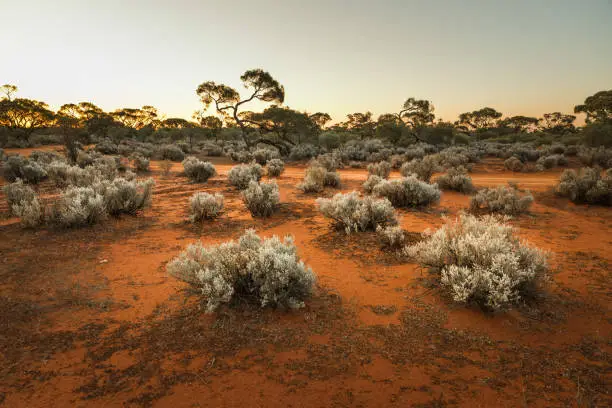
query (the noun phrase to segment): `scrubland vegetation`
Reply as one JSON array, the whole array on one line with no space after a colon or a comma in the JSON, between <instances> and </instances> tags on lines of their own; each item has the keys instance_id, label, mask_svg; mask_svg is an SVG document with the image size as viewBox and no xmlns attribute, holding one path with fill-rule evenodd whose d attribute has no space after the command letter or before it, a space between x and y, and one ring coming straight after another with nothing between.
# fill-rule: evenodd
<instances>
[{"instance_id":1,"label":"scrubland vegetation","mask_svg":"<svg viewBox=\"0 0 612 408\"><path fill-rule=\"evenodd\" d=\"M88 349L88 354L105 362L120 348L128 356L144 344L164 355L181 355L181 343L197 344L206 360L199 376L237 367L233 358L247 348L265 356L271 343L308 358L266 363L270 367L297 367L319 379L337 375L316 366L347 357L347 370L358 370L374 361L389 359L400 368L408 361L434 361L468 347L496 355L505 371L487 364L487 379L517 371L511 363L518 349L529 357L530 346L519 339L572 329L577 338L585 334L567 322L593 312L602 323L609 283L605 251L612 201L611 90L590 95L573 113L587 116L585 126L575 126L575 115L553 112L540 118L506 117L489 107L461 114L455 123L436 120L432 102L410 98L394 112L374 118L370 112L349 114L343 123L322 112L300 112L283 106L285 88L266 71L250 69L240 78L249 94L245 97L229 86L209 81L196 87L203 106L193 119L164 118L151 106L106 112L89 102L64 105L55 113L45 103L14 97L17 90L5 85L0 110L0 161L3 183L2 249L12 273L31 274L39 270L36 251L53 273L101 273L110 288L130 288L103 312L122 320L122 310L136 301L143 324L130 321L116 330L146 330L118 346L116 341L126 334L105 332L100 350ZM103 379L82 386L94 397L116 377L130 378L131 372L149 373L144 361L122 370L99 374ZM590 396L600 398L605 387L596 380L601 369L579 365ZM12 255L17 242L33 261L27 265ZM92 308L93 300L68 299L69 307ZM556 369L555 386L567 385L567 373ZM492 339L498 332L513 338L511 347ZM551 356L540 350L533 360L545 367ZM602 340L589 338L575 347L600 347ZM248 111L250 100L266 104L261 112ZM185 371L165 382L198 378ZM67 294L48 293L48 299L65 299ZM56 280L49 280L35 292L41 294ZM71 263L61 257L71 253Z\"/></svg>"}]
</instances>

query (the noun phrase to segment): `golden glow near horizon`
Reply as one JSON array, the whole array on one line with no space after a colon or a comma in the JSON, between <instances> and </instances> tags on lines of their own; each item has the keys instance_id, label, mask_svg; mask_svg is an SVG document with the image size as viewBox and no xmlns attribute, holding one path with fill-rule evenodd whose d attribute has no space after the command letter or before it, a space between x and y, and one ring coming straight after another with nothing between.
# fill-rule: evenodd
<instances>
[{"instance_id":1,"label":"golden glow near horizon","mask_svg":"<svg viewBox=\"0 0 612 408\"><path fill-rule=\"evenodd\" d=\"M202 81L213 80L242 89L239 77L245 70L258 67L266 69L286 88L286 104L296 110L329 112L335 122L344 120L346 113L371 111L375 114L397 111L407 97L432 100L438 117L453 121L459 113L490 106L508 115L540 116L551 111L570 112L589 95L611 87L612 57L612 3L606 0L592 0L588 4L571 1L407 1L239 1L221 4L213 1L121 1L89 2L60 0L55 2L1 0L4 19L0 27L3 49L0 82L19 85L21 96L46 101L53 109L70 102L90 101L109 111L122 107L155 106L168 117L190 118L193 111L202 108L194 91Z\"/></svg>"}]
</instances>

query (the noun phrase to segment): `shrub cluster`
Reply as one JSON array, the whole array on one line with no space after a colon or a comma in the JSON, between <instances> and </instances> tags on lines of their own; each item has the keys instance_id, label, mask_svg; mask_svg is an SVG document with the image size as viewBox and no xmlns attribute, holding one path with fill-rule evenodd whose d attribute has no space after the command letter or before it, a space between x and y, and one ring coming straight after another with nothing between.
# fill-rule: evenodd
<instances>
[{"instance_id":1,"label":"shrub cluster","mask_svg":"<svg viewBox=\"0 0 612 408\"><path fill-rule=\"evenodd\" d=\"M234 301L248 301L254 299L263 307L267 306L297 308L304 307L304 300L311 295L316 279L314 273L298 257L296 248L291 237L287 237L282 241L276 236L263 240L252 230L248 230L237 242L233 241L226 242L219 245L204 247L201 242L191 245L182 253L168 264L167 269L170 274L188 283L198 290L207 300L207 311L212 312L220 305Z\"/></svg>"},{"instance_id":2,"label":"shrub cluster","mask_svg":"<svg viewBox=\"0 0 612 408\"><path fill-rule=\"evenodd\" d=\"M420 179L426 182L429 182L433 173L439 170L439 166L435 156L431 155L427 155L422 159L414 159L410 161L403 164L400 169L400 172L403 176L407 177L414 174Z\"/></svg>"},{"instance_id":3,"label":"shrub cluster","mask_svg":"<svg viewBox=\"0 0 612 408\"><path fill-rule=\"evenodd\" d=\"M504 161L504 167L509 170L513 172L522 172L525 166L525 165L520 159L515 156L510 157Z\"/></svg>"},{"instance_id":4,"label":"shrub cluster","mask_svg":"<svg viewBox=\"0 0 612 408\"><path fill-rule=\"evenodd\" d=\"M284 163L281 159L275 158L276 159L271 159L267 164L267 175L270 177L277 177L281 175L283 173L284 169Z\"/></svg>"},{"instance_id":5,"label":"shrub cluster","mask_svg":"<svg viewBox=\"0 0 612 408\"><path fill-rule=\"evenodd\" d=\"M598 204L612 206L612 168L608 169L602 177L600 168L582 168L578 174L575 170L565 170L560 177L560 181L556 190L558 194L571 200L576 203L581 203Z\"/></svg>"},{"instance_id":6,"label":"shrub cluster","mask_svg":"<svg viewBox=\"0 0 612 408\"><path fill-rule=\"evenodd\" d=\"M230 184L242 190L248 187L251 181L259 181L263 174L263 169L259 164L255 163L249 164L242 164L232 167L228 173L228 179Z\"/></svg>"},{"instance_id":7,"label":"shrub cluster","mask_svg":"<svg viewBox=\"0 0 612 408\"><path fill-rule=\"evenodd\" d=\"M470 211L484 211L492 213L498 213L510 215L523 213L528 211L533 201L533 197L529 192L521 196L516 188L511 186L506 187L502 185L494 188L487 188L479 190L470 200Z\"/></svg>"},{"instance_id":8,"label":"shrub cluster","mask_svg":"<svg viewBox=\"0 0 612 408\"><path fill-rule=\"evenodd\" d=\"M338 193L332 199L318 198L316 202L320 210L323 215L334 220L336 226L343 229L347 233L371 230L375 230L379 226L385 227L389 225L397 225L397 219L394 208L389 200L385 199L376 199L370 196L361 198L357 192L354 191L346 194Z\"/></svg>"},{"instance_id":9,"label":"shrub cluster","mask_svg":"<svg viewBox=\"0 0 612 408\"><path fill-rule=\"evenodd\" d=\"M183 161L182 164L184 168L185 173L189 179L195 182L206 182L210 178L216 175L216 170L213 164L209 162L205 162L198 159L192 156L190 156Z\"/></svg>"},{"instance_id":10,"label":"shrub cluster","mask_svg":"<svg viewBox=\"0 0 612 408\"><path fill-rule=\"evenodd\" d=\"M183 150L179 147L175 145L164 145L159 148L157 154L160 159L165 160L175 161L176 162L184 160L185 156Z\"/></svg>"},{"instance_id":11,"label":"shrub cluster","mask_svg":"<svg viewBox=\"0 0 612 408\"><path fill-rule=\"evenodd\" d=\"M317 161L313 161L310 166L306 170L303 182L296 187L306 193L322 191L326 186L336 187L336 188L340 186L340 179L339 174L335 171L329 171Z\"/></svg>"},{"instance_id":12,"label":"shrub cluster","mask_svg":"<svg viewBox=\"0 0 612 408\"><path fill-rule=\"evenodd\" d=\"M416 176L412 175L401 179L387 180L381 179L372 189L372 194L386 198L396 207L417 207L426 206L438 202L441 194L437 184L430 184L418 179ZM373 179L369 182L373 183L377 180Z\"/></svg>"},{"instance_id":13,"label":"shrub cluster","mask_svg":"<svg viewBox=\"0 0 612 408\"><path fill-rule=\"evenodd\" d=\"M7 203L9 208L9 212L13 212L12 211L13 206L17 205L21 205L23 203L28 203L36 198L36 194L34 190L29 186L24 184L21 179L17 179L15 182L8 184L3 187L3 191L6 197Z\"/></svg>"},{"instance_id":14,"label":"shrub cluster","mask_svg":"<svg viewBox=\"0 0 612 408\"><path fill-rule=\"evenodd\" d=\"M380 177L384 179L388 178L391 171L391 163L386 161L382 161L378 163L372 163L367 166L368 173L371 175L375 175Z\"/></svg>"},{"instance_id":15,"label":"shrub cluster","mask_svg":"<svg viewBox=\"0 0 612 408\"><path fill-rule=\"evenodd\" d=\"M388 226L383 228L382 226L378 226L376 230L380 242L383 248L387 248L395 250L399 249L403 247L405 242L405 237L403 229L399 226Z\"/></svg>"},{"instance_id":16,"label":"shrub cluster","mask_svg":"<svg viewBox=\"0 0 612 408\"><path fill-rule=\"evenodd\" d=\"M218 217L224 207L224 197L220 194L211 194L203 192L197 192L190 199L190 220L193 222L197 222L206 219L213 219Z\"/></svg>"},{"instance_id":17,"label":"shrub cluster","mask_svg":"<svg viewBox=\"0 0 612 408\"><path fill-rule=\"evenodd\" d=\"M24 183L37 184L47 177L47 172L38 162L19 155L14 156L9 156L2 166L2 172L5 179L10 182L13 182L20 178Z\"/></svg>"},{"instance_id":18,"label":"shrub cluster","mask_svg":"<svg viewBox=\"0 0 612 408\"><path fill-rule=\"evenodd\" d=\"M440 285L451 293L455 301L462 303L473 302L493 310L499 310L532 295L546 276L547 267L547 257L544 252L524 245L514 236L512 227L491 216L486 216L480 219L469 214L461 214L457 220L448 222L434 233L427 234L425 240L405 249L406 253L439 275Z\"/></svg>"},{"instance_id":19,"label":"shrub cluster","mask_svg":"<svg viewBox=\"0 0 612 408\"><path fill-rule=\"evenodd\" d=\"M436 181L437 185L443 190L451 190L458 191L464 193L471 193L474 189L471 178L468 174L468 171L462 166L457 167L453 167L448 169L447 173L437 178Z\"/></svg>"},{"instance_id":20,"label":"shrub cluster","mask_svg":"<svg viewBox=\"0 0 612 408\"><path fill-rule=\"evenodd\" d=\"M141 172L148 172L150 169L150 160L147 158L139 154L137 154L131 157L133 157L133 165L135 170Z\"/></svg>"},{"instance_id":21,"label":"shrub cluster","mask_svg":"<svg viewBox=\"0 0 612 408\"><path fill-rule=\"evenodd\" d=\"M280 154L279 154L278 150L269 148L260 148L252 151L252 158L258 163L263 166L271 160L280 158Z\"/></svg>"},{"instance_id":22,"label":"shrub cluster","mask_svg":"<svg viewBox=\"0 0 612 408\"><path fill-rule=\"evenodd\" d=\"M280 200L280 193L276 181L264 182L260 183L251 179L247 188L241 192L243 201L253 216L267 217L273 214L278 207Z\"/></svg>"}]
</instances>

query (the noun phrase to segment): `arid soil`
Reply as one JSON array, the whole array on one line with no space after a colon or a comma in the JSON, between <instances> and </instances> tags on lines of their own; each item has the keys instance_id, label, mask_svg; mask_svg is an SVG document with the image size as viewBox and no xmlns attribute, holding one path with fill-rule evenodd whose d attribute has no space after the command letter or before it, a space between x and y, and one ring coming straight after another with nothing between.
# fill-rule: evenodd
<instances>
[{"instance_id":1,"label":"arid soil","mask_svg":"<svg viewBox=\"0 0 612 408\"><path fill-rule=\"evenodd\" d=\"M50 228L24 230L15 218L8 218L5 197L0 191L0 321L0 406L13 407L169 406L176 407L216 406L315 407L346 406L483 407L612 406L611 388L612 208L574 205L552 193L561 170L531 174L505 173L501 160L488 159L476 165L472 174L475 186L493 186L513 181L536 196L531 213L511 219L522 239L551 252L553 271L549 285L537 300L496 315L455 304L433 284L433 278L407 258L380 249L375 233L343 235L315 210L316 195L304 194L294 187L302 178L305 165L289 166L278 180L282 203L280 211L268 219L253 219L240 200L239 192L228 185L226 175L232 164L225 159L213 159L219 174L205 184L193 184L180 174L182 166L176 162L170 175L163 177L154 161L151 174L156 182L152 207L136 217L113 218L90 228L63 230ZM166 274L165 264L198 238L209 245L238 237L248 227L264 236L293 234L301 257L318 275L317 291L304 309L293 311L255 309L247 305L220 309L216 314L204 314L197 294L187 292L185 284ZM425 210L398 210L410 238L418 241L420 232L443 224L443 215L452 216L468 206L469 196L445 191L439 204ZM226 211L219 219L194 225L187 221L188 198L196 191L222 192L226 199ZM344 191L359 190L368 173L363 169L340 170ZM43 198L58 193L47 181L37 187ZM318 196L331 197L337 190L329 189Z\"/></svg>"}]
</instances>

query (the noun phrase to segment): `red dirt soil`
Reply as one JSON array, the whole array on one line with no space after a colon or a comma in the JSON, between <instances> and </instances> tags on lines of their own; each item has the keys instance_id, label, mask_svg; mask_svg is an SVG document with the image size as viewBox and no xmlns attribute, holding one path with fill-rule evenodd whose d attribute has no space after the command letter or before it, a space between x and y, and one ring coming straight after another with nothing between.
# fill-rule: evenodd
<instances>
[{"instance_id":1,"label":"red dirt soil","mask_svg":"<svg viewBox=\"0 0 612 408\"><path fill-rule=\"evenodd\" d=\"M511 220L522 238L552 253L553 277L540 299L503 313L487 314L475 307L457 306L433 285L429 274L407 259L380 249L374 232L344 236L316 211L315 195L304 194L295 188L303 176L305 165L289 166L277 180L281 190L281 210L268 219L252 219L236 191L228 185L226 175L232 164L225 159L213 159L219 174L205 184L193 184L179 173L183 168L176 162L170 175L162 176L155 161L151 173L156 182L152 208L135 217L114 218L90 228L24 230L15 218L5 218L0 225L0 351L3 363L0 372L0 405L10 407L89 406L261 406L274 407L383 406L420 407L611 406L610 388L612 209L574 205L551 193L560 171L531 174L503 172L500 160L486 160L475 167L472 176L475 186L492 186L514 181L537 197L530 213ZM293 234L300 256L318 274L318 289L305 308L297 311L257 310L244 306L220 309L216 314L204 314L197 296L185 291L186 285L167 275L165 264L196 239L210 245L239 237L246 228L255 228L261 236ZM454 216L469 204L469 196L445 191L439 204L423 211L400 210L403 228L414 238L425 229L442 225L442 215ZM225 195L226 212L218 219L193 225L187 221L188 198L196 191L220 192ZM368 173L360 169L340 170L343 191L359 190ZM36 188L44 198L58 192L46 181ZM8 213L4 196L0 192L0 213ZM319 195L329 197L338 191L330 189Z\"/></svg>"}]
</instances>

